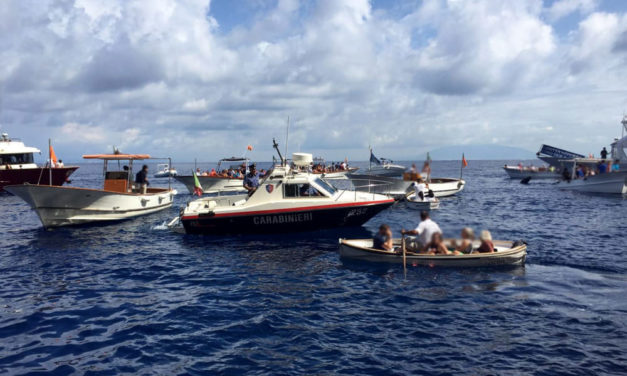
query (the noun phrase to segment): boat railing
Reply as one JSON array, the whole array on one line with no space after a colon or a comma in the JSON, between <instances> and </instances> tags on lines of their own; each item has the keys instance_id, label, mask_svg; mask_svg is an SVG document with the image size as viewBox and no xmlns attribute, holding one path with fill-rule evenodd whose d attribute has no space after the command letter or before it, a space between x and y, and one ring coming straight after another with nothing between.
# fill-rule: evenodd
<instances>
[{"instance_id":1,"label":"boat railing","mask_svg":"<svg viewBox=\"0 0 627 376\"><path fill-rule=\"evenodd\" d=\"M363 178L353 178L349 180L351 181L352 189L343 189L340 195L336 198L336 202L345 192L353 192L356 201L357 197L357 193L371 193L374 201L376 194L387 194L391 193L392 183L386 182L386 181L368 178L369 179ZM358 184L354 183L358 181Z\"/></svg>"}]
</instances>

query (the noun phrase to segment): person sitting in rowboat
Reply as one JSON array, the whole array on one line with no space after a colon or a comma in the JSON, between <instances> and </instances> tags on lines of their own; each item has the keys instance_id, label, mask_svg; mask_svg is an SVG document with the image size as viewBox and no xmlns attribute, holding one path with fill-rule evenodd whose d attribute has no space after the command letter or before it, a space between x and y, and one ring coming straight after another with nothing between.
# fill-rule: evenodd
<instances>
[{"instance_id":1,"label":"person sitting in rowboat","mask_svg":"<svg viewBox=\"0 0 627 376\"><path fill-rule=\"evenodd\" d=\"M421 223L413 230L409 230L401 229L401 235L414 235L418 237L412 241L408 242L408 249L412 251L421 252L425 252L429 243L431 243L432 238L435 233L443 233L437 223L430 219L429 212L427 211L420 211Z\"/></svg>"},{"instance_id":2,"label":"person sitting in rowboat","mask_svg":"<svg viewBox=\"0 0 627 376\"><path fill-rule=\"evenodd\" d=\"M394 251L393 243L392 234L390 227L386 224L382 224L379 228L379 230L373 238L373 248L388 251Z\"/></svg>"},{"instance_id":3,"label":"person sitting in rowboat","mask_svg":"<svg viewBox=\"0 0 627 376\"><path fill-rule=\"evenodd\" d=\"M477 250L477 252L482 253L491 253L495 252L494 247L494 245L492 241L491 233L487 230L483 230L480 235L481 244Z\"/></svg>"},{"instance_id":4,"label":"person sitting in rowboat","mask_svg":"<svg viewBox=\"0 0 627 376\"><path fill-rule=\"evenodd\" d=\"M473 245L472 243L475 238L474 231L470 227L466 227L462 229L461 236L461 240L455 250L462 254L469 254L473 252Z\"/></svg>"},{"instance_id":5,"label":"person sitting in rowboat","mask_svg":"<svg viewBox=\"0 0 627 376\"><path fill-rule=\"evenodd\" d=\"M431 242L426 246L426 253L436 255L446 255L461 254L461 252L455 251L449 251L443 241L443 238L441 232L437 232L433 234Z\"/></svg>"}]
</instances>

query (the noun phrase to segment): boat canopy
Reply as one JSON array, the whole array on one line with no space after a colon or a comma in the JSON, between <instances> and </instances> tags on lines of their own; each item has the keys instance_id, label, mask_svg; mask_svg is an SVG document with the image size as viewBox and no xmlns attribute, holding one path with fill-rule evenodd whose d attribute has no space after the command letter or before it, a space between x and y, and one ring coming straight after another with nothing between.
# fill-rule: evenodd
<instances>
[{"instance_id":1,"label":"boat canopy","mask_svg":"<svg viewBox=\"0 0 627 376\"><path fill-rule=\"evenodd\" d=\"M248 159L249 158L241 157L232 157L230 158L224 158L219 161L220 162L224 161L226 162L230 162L247 161Z\"/></svg>"},{"instance_id":2,"label":"boat canopy","mask_svg":"<svg viewBox=\"0 0 627 376\"><path fill-rule=\"evenodd\" d=\"M151 159L150 155L146 154L95 154L93 155L83 155L83 159L91 159L112 160L138 160Z\"/></svg>"}]
</instances>

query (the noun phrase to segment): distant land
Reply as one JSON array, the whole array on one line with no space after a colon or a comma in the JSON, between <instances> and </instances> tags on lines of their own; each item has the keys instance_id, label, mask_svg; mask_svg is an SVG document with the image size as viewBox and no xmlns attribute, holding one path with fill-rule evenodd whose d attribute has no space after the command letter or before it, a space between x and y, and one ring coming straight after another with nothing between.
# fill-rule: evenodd
<instances>
[{"instance_id":1,"label":"distant land","mask_svg":"<svg viewBox=\"0 0 627 376\"><path fill-rule=\"evenodd\" d=\"M527 160L536 158L535 152L530 151L522 148L490 144L485 144L481 145L458 145L443 147L430 151L430 155L433 160L453 160L460 159L463 153L468 160Z\"/></svg>"}]
</instances>

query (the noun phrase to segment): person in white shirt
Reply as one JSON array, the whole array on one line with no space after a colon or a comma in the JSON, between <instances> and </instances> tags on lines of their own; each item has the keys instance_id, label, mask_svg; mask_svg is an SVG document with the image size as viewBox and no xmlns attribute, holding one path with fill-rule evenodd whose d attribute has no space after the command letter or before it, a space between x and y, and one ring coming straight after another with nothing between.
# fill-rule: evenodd
<instances>
[{"instance_id":1,"label":"person in white shirt","mask_svg":"<svg viewBox=\"0 0 627 376\"><path fill-rule=\"evenodd\" d=\"M55 167L60 168L64 167L64 164L62 160L59 160Z\"/></svg>"},{"instance_id":2,"label":"person in white shirt","mask_svg":"<svg viewBox=\"0 0 627 376\"><path fill-rule=\"evenodd\" d=\"M430 219L428 211L422 211L420 215L421 217L421 221L419 225L413 230L408 230L402 229L401 232L402 235L412 235L417 236L416 241L408 243L408 248L413 251L422 252L426 251L426 247L432 241L433 234L438 233L443 233L437 223Z\"/></svg>"},{"instance_id":3,"label":"person in white shirt","mask_svg":"<svg viewBox=\"0 0 627 376\"><path fill-rule=\"evenodd\" d=\"M422 192L424 195L426 188L426 186L420 178L418 181L414 181L412 185L414 189L415 193L415 197L414 200L418 201L420 200L419 195L420 197L419 193Z\"/></svg>"}]
</instances>

